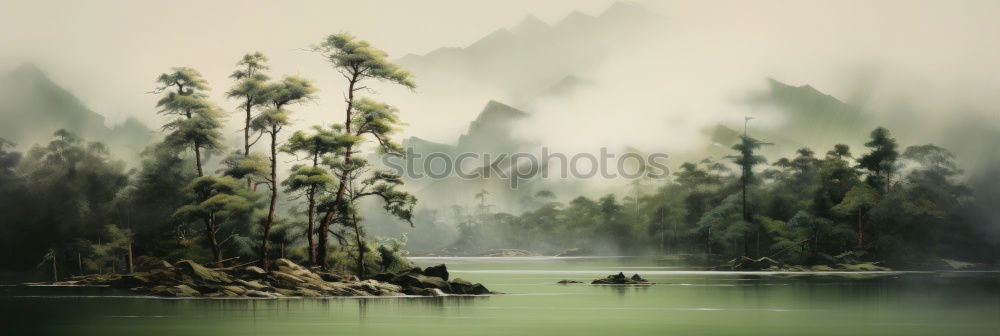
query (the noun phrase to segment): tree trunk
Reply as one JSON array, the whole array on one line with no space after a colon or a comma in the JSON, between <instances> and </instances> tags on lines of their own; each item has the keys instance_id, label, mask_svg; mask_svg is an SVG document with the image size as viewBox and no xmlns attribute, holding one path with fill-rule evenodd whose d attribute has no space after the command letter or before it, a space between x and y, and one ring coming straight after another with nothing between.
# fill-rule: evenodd
<instances>
[{"instance_id":1,"label":"tree trunk","mask_svg":"<svg viewBox=\"0 0 1000 336\"><path fill-rule=\"evenodd\" d=\"M308 196L307 223L307 231L306 233L308 245L308 256L310 265L316 265L316 251L314 239L315 204L315 192L311 187Z\"/></svg>"},{"instance_id":2,"label":"tree trunk","mask_svg":"<svg viewBox=\"0 0 1000 336\"><path fill-rule=\"evenodd\" d=\"M317 262L316 257L316 250L314 238L315 233L314 228L316 206L315 205L315 194L316 192L315 187L310 187L308 193L307 199L308 203L307 214L307 229L306 234L308 245L308 252L309 264L315 266ZM317 168L318 164L319 151L316 149L313 156L313 168Z\"/></svg>"},{"instance_id":3,"label":"tree trunk","mask_svg":"<svg viewBox=\"0 0 1000 336\"><path fill-rule=\"evenodd\" d=\"M272 126L271 135L271 163L270 180L271 196L267 219L265 223L260 255L260 265L265 271L269 271L269 238L272 225L275 217L277 192L276 167L276 154L277 156L276 145L277 133L278 131L276 126Z\"/></svg>"},{"instance_id":4,"label":"tree trunk","mask_svg":"<svg viewBox=\"0 0 1000 336\"><path fill-rule=\"evenodd\" d=\"M863 217L862 214L862 210L859 206L858 213L858 246L859 248L863 246L863 232L862 221Z\"/></svg>"},{"instance_id":5,"label":"tree trunk","mask_svg":"<svg viewBox=\"0 0 1000 336\"><path fill-rule=\"evenodd\" d=\"M82 258L81 253L78 252L77 254L78 260L78 271L80 275L83 275L82 262Z\"/></svg>"},{"instance_id":6,"label":"tree trunk","mask_svg":"<svg viewBox=\"0 0 1000 336\"><path fill-rule=\"evenodd\" d=\"M52 264L53 277L53 281L58 281L58 276L57 261L55 252L53 251L51 260Z\"/></svg>"},{"instance_id":7,"label":"tree trunk","mask_svg":"<svg viewBox=\"0 0 1000 336\"><path fill-rule=\"evenodd\" d=\"M355 217L354 224L354 228L356 236L356 242L358 249L358 256L357 260L358 270L358 276L359 280L366 278L366 272L364 260L364 251L365 247L359 224Z\"/></svg>"},{"instance_id":8,"label":"tree trunk","mask_svg":"<svg viewBox=\"0 0 1000 336\"><path fill-rule=\"evenodd\" d=\"M340 176L340 184L334 202L325 215L319 229L318 262L319 266L324 270L328 269L327 256L327 238L330 225L337 211L337 207L343 202L343 197L346 192L348 172L346 169ZM359 78L357 73L355 72L349 82L347 104L345 120L345 134L351 134L351 111L353 107L353 93ZM346 165L350 165L353 146L349 145L346 149L344 156L344 161Z\"/></svg>"},{"instance_id":9,"label":"tree trunk","mask_svg":"<svg viewBox=\"0 0 1000 336\"><path fill-rule=\"evenodd\" d=\"M244 157L248 157L250 152L251 146L249 141L251 133L252 112L251 95L246 95L247 102L245 106L245 111L246 115L245 119L244 138ZM247 181L247 188L250 189L253 187L252 178L248 176L246 179Z\"/></svg>"},{"instance_id":10,"label":"tree trunk","mask_svg":"<svg viewBox=\"0 0 1000 336\"><path fill-rule=\"evenodd\" d=\"M127 259L128 273L134 273L133 255L132 246L132 242L130 241L127 247Z\"/></svg>"},{"instance_id":11,"label":"tree trunk","mask_svg":"<svg viewBox=\"0 0 1000 336\"><path fill-rule=\"evenodd\" d=\"M213 253L214 261L214 266L218 268L223 267L223 257L220 244L219 243L216 234L216 228L214 220L214 214L209 214L206 218L206 228Z\"/></svg>"},{"instance_id":12,"label":"tree trunk","mask_svg":"<svg viewBox=\"0 0 1000 336\"><path fill-rule=\"evenodd\" d=\"M201 158L200 151L200 147L197 143L196 145L195 143L194 148L196 163L197 173L198 177L202 177L204 176L203 171Z\"/></svg>"}]
</instances>

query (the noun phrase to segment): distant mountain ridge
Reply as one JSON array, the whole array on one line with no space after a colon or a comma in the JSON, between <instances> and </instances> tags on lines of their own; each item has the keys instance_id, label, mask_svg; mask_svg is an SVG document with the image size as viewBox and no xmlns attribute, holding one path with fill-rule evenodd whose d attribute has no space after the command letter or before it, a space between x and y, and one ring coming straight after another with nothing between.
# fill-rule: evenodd
<instances>
[{"instance_id":1,"label":"distant mountain ridge","mask_svg":"<svg viewBox=\"0 0 1000 336\"><path fill-rule=\"evenodd\" d=\"M528 15L512 28L500 28L464 47L448 47L440 48L423 55L408 54L398 59L398 63L424 80L469 81L510 92L513 97L524 98L586 67L596 65L608 55L611 45L619 45L656 16L641 7L618 1L599 15L592 16L575 11L553 25L549 25L532 15Z\"/></svg>"},{"instance_id":2,"label":"distant mountain ridge","mask_svg":"<svg viewBox=\"0 0 1000 336\"><path fill-rule=\"evenodd\" d=\"M0 78L0 137L24 147L47 142L56 130L65 129L87 140L105 142L116 154L132 157L136 155L155 139L155 133L138 120L130 117L122 123L111 127L106 126L104 116L89 109L74 95L53 81L40 69L32 63L25 63L6 75Z\"/></svg>"}]
</instances>

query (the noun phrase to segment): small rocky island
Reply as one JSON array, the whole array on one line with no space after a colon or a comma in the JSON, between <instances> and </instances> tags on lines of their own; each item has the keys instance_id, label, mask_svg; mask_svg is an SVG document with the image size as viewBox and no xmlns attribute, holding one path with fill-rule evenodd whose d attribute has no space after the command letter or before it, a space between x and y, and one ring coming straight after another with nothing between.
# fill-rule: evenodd
<instances>
[{"instance_id":1,"label":"small rocky island","mask_svg":"<svg viewBox=\"0 0 1000 336\"><path fill-rule=\"evenodd\" d=\"M274 269L268 272L256 266L248 266L233 268L211 269L189 260L182 260L174 264L162 261L148 267L144 271L127 274L108 274L77 276L67 280L46 284L57 286L84 286L107 287L127 289L140 294L167 297L199 297L216 298L239 297L264 298L299 297L374 296L407 296L481 295L492 293L480 283L472 283L458 278L450 279L446 266L442 264L421 269L416 267L401 272L376 274L369 279L361 280L354 275L315 271L296 264L287 259L278 259L274 264Z\"/></svg>"},{"instance_id":2,"label":"small rocky island","mask_svg":"<svg viewBox=\"0 0 1000 336\"><path fill-rule=\"evenodd\" d=\"M621 272L619 273L610 275L604 278L592 280L591 284L610 285L643 285L654 284L643 278L637 274L635 274L631 277L628 277Z\"/></svg>"},{"instance_id":3,"label":"small rocky island","mask_svg":"<svg viewBox=\"0 0 1000 336\"><path fill-rule=\"evenodd\" d=\"M655 284L647 280L636 274L628 278L624 273L620 272L620 273L607 276L608 277L593 280L590 284L601 285L648 285ZM584 282L573 280L562 280L557 283L560 284L566 285L570 284L579 284Z\"/></svg>"}]
</instances>

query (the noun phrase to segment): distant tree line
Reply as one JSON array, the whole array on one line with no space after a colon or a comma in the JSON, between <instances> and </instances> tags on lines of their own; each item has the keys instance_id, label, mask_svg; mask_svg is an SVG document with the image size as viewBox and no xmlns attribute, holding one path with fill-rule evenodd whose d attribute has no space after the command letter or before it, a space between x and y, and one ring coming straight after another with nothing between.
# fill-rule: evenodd
<instances>
[{"instance_id":1,"label":"distant tree line","mask_svg":"<svg viewBox=\"0 0 1000 336\"><path fill-rule=\"evenodd\" d=\"M624 199L612 194L596 199L578 197L565 204L558 202L550 191L539 192L534 198L535 209L519 215L491 212L484 204L473 210L455 206L451 215L460 229L454 248L465 251L512 247L552 254L573 247L589 253L660 254L695 254L716 256L719 261L741 256L770 258L793 264L826 263L833 257L849 251L866 259L895 264L915 263L930 257L946 257L964 260L995 262L997 247L972 211L975 204L970 188L958 181L962 174L951 151L931 144L911 146L902 150L886 128L873 129L862 154L856 156L847 145L838 144L820 156L807 147L797 150L794 157L779 159L768 164L758 151L768 143L745 135L733 147L733 154L722 159L683 163L668 182L656 186L636 180ZM484 196L482 192L475 196L478 204Z\"/></svg>"},{"instance_id":2,"label":"distant tree line","mask_svg":"<svg viewBox=\"0 0 1000 336\"><path fill-rule=\"evenodd\" d=\"M416 198L398 189L403 183L398 174L375 167L357 155L367 150L401 155L400 145L392 139L400 124L397 108L360 95L368 91L367 82L374 80L415 88L410 74L386 60L388 54L346 33L332 34L312 48L346 79L345 108L328 119L340 121L288 134L295 105L315 99L316 86L310 81L293 75L274 80L268 76L267 57L259 53L246 54L237 64L228 98L236 100L243 141L240 149L229 152L223 141L223 122L230 114L208 98L209 84L197 70L180 66L158 76L153 93L161 95L156 107L164 119L163 141L144 150L140 164L133 170L114 158L101 143L88 142L66 131L58 131L50 143L33 147L26 153L15 152L11 143L0 139L0 243L5 254L2 270L50 272L59 279L74 274L133 271L140 264L157 259L192 259L216 267L256 264L267 270L274 258L287 257L324 269L337 268L356 272L363 277L370 271L406 266L402 239L368 238L356 203L365 198L377 198L389 214L409 223ZM289 214L278 213L282 193L297 196ZM284 168L278 154L289 153L301 162Z\"/></svg>"}]
</instances>

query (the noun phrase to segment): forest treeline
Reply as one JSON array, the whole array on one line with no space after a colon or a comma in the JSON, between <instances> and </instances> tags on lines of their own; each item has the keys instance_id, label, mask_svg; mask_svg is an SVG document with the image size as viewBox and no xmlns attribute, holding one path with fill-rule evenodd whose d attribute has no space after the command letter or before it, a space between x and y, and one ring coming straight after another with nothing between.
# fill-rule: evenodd
<instances>
[{"instance_id":1,"label":"forest treeline","mask_svg":"<svg viewBox=\"0 0 1000 336\"><path fill-rule=\"evenodd\" d=\"M337 268L360 274L408 266L401 249L406 239L368 239L357 204L365 198L377 199L388 214L410 223L416 198L398 188L404 183L398 174L378 168L361 158L368 150L384 154L401 154L400 145L392 139L400 123L397 108L372 98L367 86L375 81L415 88L411 74L386 60L388 54L349 34L339 33L327 37L311 49L325 60L345 83L344 103L329 106L328 124L313 126L288 134L296 105L315 99L316 86L309 80L295 76L270 77L266 56L250 52L237 62L226 96L238 106L230 112L208 98L209 84L196 69L175 67L156 78L157 109L163 120L163 141L143 150L141 163L132 170L111 155L104 144L86 141L67 131L57 131L51 141L20 154L9 141L0 141L0 243L4 256L2 270L45 272L60 278L75 274L130 272L143 264L160 259L191 259L216 267L255 264L267 270L274 259L286 256L324 269ZM222 133L225 118L240 120L243 144L236 150L226 149ZM282 194L294 195L294 212L283 214L278 212ZM277 157L283 152L299 160L289 167Z\"/></svg>"},{"instance_id":2,"label":"forest treeline","mask_svg":"<svg viewBox=\"0 0 1000 336\"><path fill-rule=\"evenodd\" d=\"M448 215L460 227L454 251L479 251L514 248L550 254L573 248L584 254L686 254L715 256L717 261L739 257L768 257L790 264L827 264L846 251L864 259L895 265L915 265L936 257L991 263L996 262L998 247L974 209L976 202L969 187L960 182L962 173L950 151L932 144L911 146L902 149L886 128L874 129L860 154L842 143L820 155L808 148L800 148L793 157L768 162L758 151L769 144L746 135L732 148L732 154L722 159L683 163L667 183L635 180L624 198L611 194L595 199L580 196L565 203L557 202L554 193L544 190L533 196L538 207L520 215L491 212L487 202L473 208L454 207ZM479 202L490 193L486 190L474 196Z\"/></svg>"},{"instance_id":3,"label":"forest treeline","mask_svg":"<svg viewBox=\"0 0 1000 336\"><path fill-rule=\"evenodd\" d=\"M251 52L237 61L228 91L230 112L208 98L209 83L194 68L176 67L156 78L157 109L163 120L163 141L143 150L141 162L134 169L113 157L104 144L84 140L67 131L55 132L51 141L20 153L6 140L0 140L0 244L4 271L52 273L62 278L74 274L128 272L149 261L189 259L220 267L255 263L266 269L277 257L288 257L307 265L353 271L360 275L408 266L403 248L407 239L368 237L359 203L371 198L390 216L412 223L416 198L401 189L403 178L364 159L366 152L402 155L401 145L392 139L400 122L398 109L372 98L367 86L376 81L413 88L413 76L386 60L387 54L350 35L334 33L311 49L330 63L346 88L343 104L330 104L329 124L289 130L297 104L314 100L317 87L309 80L295 76L270 77L265 55ZM682 164L666 183L638 179L630 183L630 192L593 199L580 196L562 204L554 193L542 190L533 196L534 209L518 215L491 212L485 191L475 195L481 205L477 209L453 208L449 215L423 208L421 223L412 236L446 235L439 222L450 216L458 231L456 251L480 251L496 248L517 248L551 254L572 247L589 253L662 254L769 257L793 264L825 263L832 256L852 251L869 259L894 264L913 263L932 256L995 263L999 247L973 210L977 205L951 152L931 144L901 148L886 128L876 128L861 151L841 144L820 154L803 147L792 157L769 161L758 153L767 142L744 135L727 158ZM222 125L225 118L239 120L243 134L240 148L229 149L223 144ZM298 159L293 165L277 158L282 152ZM295 204L278 205L287 194Z\"/></svg>"}]
</instances>

